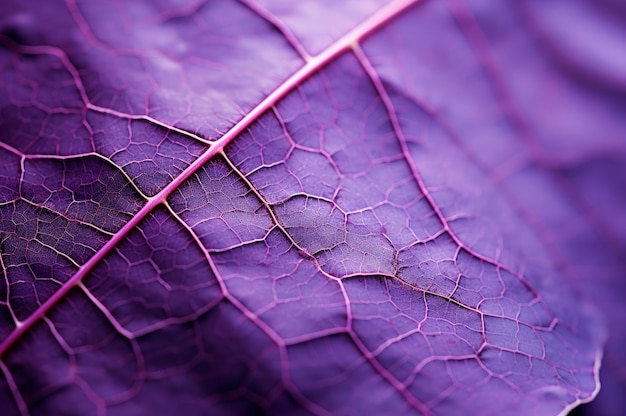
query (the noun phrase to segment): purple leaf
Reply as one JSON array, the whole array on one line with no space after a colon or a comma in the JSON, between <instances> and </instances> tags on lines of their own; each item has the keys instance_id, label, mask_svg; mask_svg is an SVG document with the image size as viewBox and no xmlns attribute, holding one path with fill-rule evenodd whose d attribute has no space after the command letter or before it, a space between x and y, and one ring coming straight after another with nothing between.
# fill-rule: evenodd
<instances>
[{"instance_id":1,"label":"purple leaf","mask_svg":"<svg viewBox=\"0 0 626 416\"><path fill-rule=\"evenodd\" d=\"M260 0L93 2L80 0L23 2L7 0L0 7L0 397L5 415L256 414L564 414L584 402L581 413L614 415L623 409L626 367L621 348L626 340L623 303L626 250L625 69L626 10L615 1L541 2L368 0L339 2Z\"/></svg>"}]
</instances>

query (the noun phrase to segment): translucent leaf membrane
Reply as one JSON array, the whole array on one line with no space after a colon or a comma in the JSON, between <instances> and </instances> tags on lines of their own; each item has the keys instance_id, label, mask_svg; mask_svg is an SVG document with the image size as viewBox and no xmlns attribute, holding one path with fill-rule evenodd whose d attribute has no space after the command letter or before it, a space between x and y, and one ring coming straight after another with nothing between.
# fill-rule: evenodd
<instances>
[{"instance_id":1,"label":"translucent leaf membrane","mask_svg":"<svg viewBox=\"0 0 626 416\"><path fill-rule=\"evenodd\" d=\"M623 38L622 7L608 0L570 5L524 1L511 6L495 1L348 1L336 6L317 2L250 1L94 3L71 0L66 2L2 3L0 10L0 396L6 415L257 414L560 414L595 398L607 324L609 331L601 395L579 412L613 415L623 399L622 307L625 238L623 81L615 48Z\"/></svg>"},{"instance_id":2,"label":"translucent leaf membrane","mask_svg":"<svg viewBox=\"0 0 626 416\"><path fill-rule=\"evenodd\" d=\"M194 2L182 4L163 2L128 3L122 2L93 2L69 0L35 3L5 2L2 7L2 36L10 42L34 47L41 60L62 62L35 62L31 59L14 61L13 65L34 67L31 71L16 67L7 77L19 76L19 83L34 91L23 97L26 107L39 107L39 113L46 113L45 105L50 101L61 100L55 107L60 111L72 108L71 98L79 98L76 89L89 104L88 108L104 113L112 113L122 118L146 116L210 139L216 138L273 89L302 63L283 36L270 23L239 2L228 1ZM31 72L45 72L49 69L56 70L43 81L29 80ZM66 135L74 129L67 126L60 130ZM65 90L61 92L46 92L40 88ZM71 147L67 137L56 139ZM77 134L88 142L88 133ZM72 66L74 70L69 73L62 66ZM28 48L18 48L17 52L28 53ZM20 106L16 99L11 99L13 106ZM15 88L12 81L4 88ZM77 123L89 130L80 119ZM85 104L78 103L84 113ZM60 81L68 77L76 80ZM8 119L21 119L16 115ZM32 108L27 112L37 112Z\"/></svg>"}]
</instances>

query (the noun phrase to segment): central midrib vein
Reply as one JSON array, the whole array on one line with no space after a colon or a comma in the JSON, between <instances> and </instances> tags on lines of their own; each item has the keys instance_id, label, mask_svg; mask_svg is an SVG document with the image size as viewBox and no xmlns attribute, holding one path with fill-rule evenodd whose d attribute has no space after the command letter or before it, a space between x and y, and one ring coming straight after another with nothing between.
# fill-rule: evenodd
<instances>
[{"instance_id":1,"label":"central midrib vein","mask_svg":"<svg viewBox=\"0 0 626 416\"><path fill-rule=\"evenodd\" d=\"M25 320L20 323L15 329L0 345L0 360L11 347L75 287L79 285L88 273L154 209L159 205L165 202L172 192L190 177L197 172L199 168L217 154L222 152L225 146L238 136L263 114L270 109L281 99L304 81L340 55L362 40L408 8L422 0L396 0L388 4L351 30L319 54L309 58L303 67L293 74L256 106L220 138L211 144L208 150L201 155L170 183L156 195L148 199L147 203L119 230L112 237L98 252L79 268L75 274L34 312Z\"/></svg>"}]
</instances>

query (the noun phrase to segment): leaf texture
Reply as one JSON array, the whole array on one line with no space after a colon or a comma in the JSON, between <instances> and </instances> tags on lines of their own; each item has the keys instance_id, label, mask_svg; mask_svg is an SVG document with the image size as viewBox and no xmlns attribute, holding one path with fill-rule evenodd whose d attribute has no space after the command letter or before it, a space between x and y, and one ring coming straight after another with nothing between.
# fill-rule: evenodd
<instances>
[{"instance_id":1,"label":"leaf texture","mask_svg":"<svg viewBox=\"0 0 626 416\"><path fill-rule=\"evenodd\" d=\"M11 0L0 4L0 399L6 415L257 414L563 414L598 395L601 359L603 388L596 400L576 411L609 415L622 408L626 364L619 350L626 336L622 322L626 248L625 69L626 10L617 2L380 1L333 2L264 0L90 2L77 0L20 2Z\"/></svg>"}]
</instances>

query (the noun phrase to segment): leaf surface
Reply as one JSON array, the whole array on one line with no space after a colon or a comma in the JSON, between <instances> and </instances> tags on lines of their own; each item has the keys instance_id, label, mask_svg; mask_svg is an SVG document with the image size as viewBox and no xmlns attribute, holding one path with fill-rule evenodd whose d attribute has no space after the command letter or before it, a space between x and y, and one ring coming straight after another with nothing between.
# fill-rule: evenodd
<instances>
[{"instance_id":1,"label":"leaf surface","mask_svg":"<svg viewBox=\"0 0 626 416\"><path fill-rule=\"evenodd\" d=\"M623 60L616 51L625 29L611 3L520 2L514 7L496 1L346 1L338 5L318 1L104 2L9 2L0 5L0 268L0 394L8 415L65 414L77 415L176 414L558 414L596 397L607 322L610 332L605 359L616 364L601 376L610 380L610 390L592 405L609 415L621 391L619 345L625 334L619 319L626 241L625 169ZM564 13L587 28L593 39L579 39L559 16ZM581 50L593 56L593 63L579 60Z\"/></svg>"}]
</instances>

